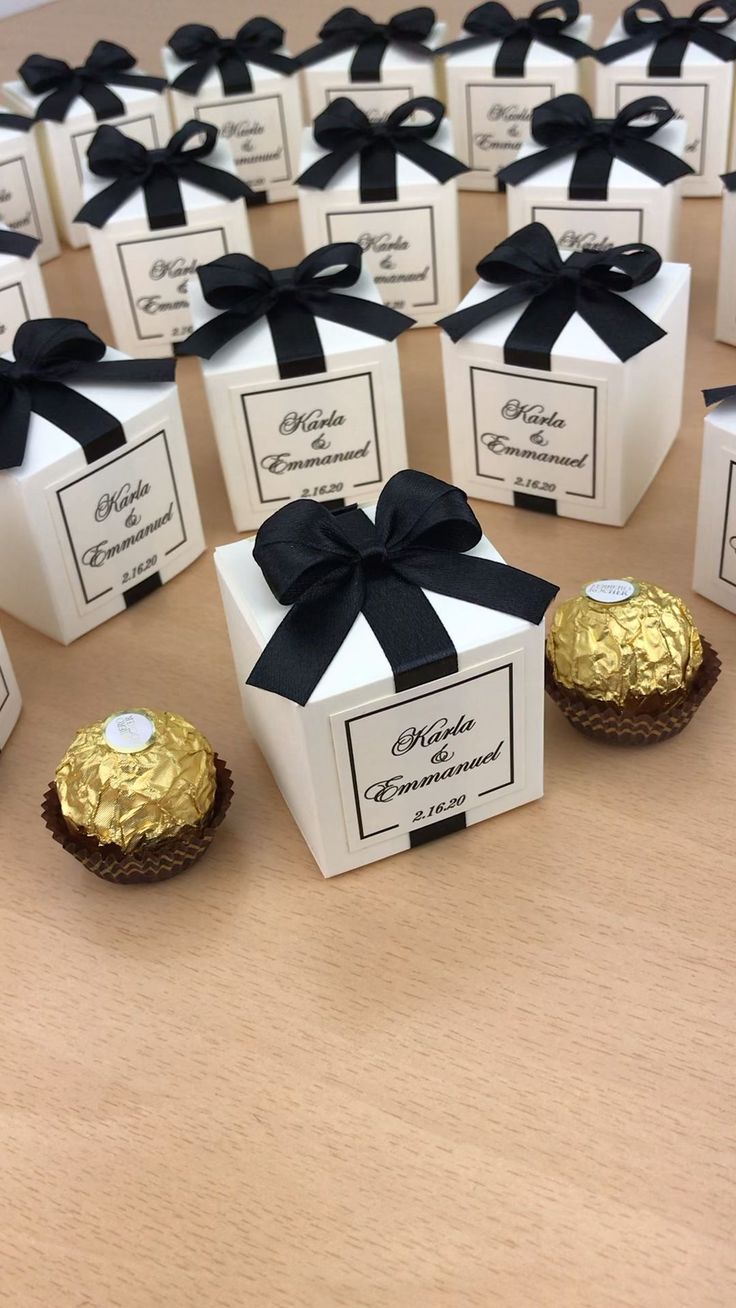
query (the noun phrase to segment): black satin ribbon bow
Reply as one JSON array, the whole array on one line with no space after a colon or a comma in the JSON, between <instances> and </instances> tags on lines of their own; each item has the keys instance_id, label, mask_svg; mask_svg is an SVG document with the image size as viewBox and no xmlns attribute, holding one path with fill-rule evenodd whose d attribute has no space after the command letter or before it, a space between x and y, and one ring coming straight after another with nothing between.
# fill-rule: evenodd
<instances>
[{"instance_id":1,"label":"black satin ribbon bow","mask_svg":"<svg viewBox=\"0 0 736 1308\"><path fill-rule=\"evenodd\" d=\"M537 107L532 113L531 136L543 149L513 161L500 170L497 176L500 186L519 184L554 162L576 154L568 188L568 198L576 200L607 200L611 168L616 158L661 184L666 185L693 172L692 168L678 156L650 139L664 125L674 119L675 112L665 99L655 95L643 97L623 107L614 119L596 119L586 101L576 94L564 94Z\"/></svg>"},{"instance_id":2,"label":"black satin ribbon bow","mask_svg":"<svg viewBox=\"0 0 736 1308\"><path fill-rule=\"evenodd\" d=\"M111 89L111 85L134 87L162 92L166 86L166 79L129 72L137 64L134 56L122 46L102 40L96 43L83 65L74 68L63 60L35 53L26 59L18 71L27 88L36 96L45 96L36 112L36 118L63 122L75 98L82 97L93 111L98 121L126 114L127 108L121 98Z\"/></svg>"},{"instance_id":3,"label":"black satin ribbon bow","mask_svg":"<svg viewBox=\"0 0 736 1308\"><path fill-rule=\"evenodd\" d=\"M88 200L74 219L99 228L137 191L143 190L149 226L153 230L186 225L187 220L180 187L182 181L232 200L255 198L252 189L237 176L202 161L214 150L218 130L211 124L190 120L177 130L164 148L150 149L116 128L106 125L98 128L88 150L87 159L89 168L95 175L111 179L111 184Z\"/></svg>"},{"instance_id":4,"label":"black satin ribbon bow","mask_svg":"<svg viewBox=\"0 0 736 1308\"><path fill-rule=\"evenodd\" d=\"M197 273L206 303L221 311L175 347L177 355L196 355L208 359L263 317L267 318L282 379L326 371L326 365L316 320L321 318L391 341L413 324L413 319L381 303L339 293L356 284L362 272L362 251L356 243L334 243L310 253L297 266L274 270L244 254L230 253L198 268Z\"/></svg>"},{"instance_id":5,"label":"black satin ribbon bow","mask_svg":"<svg viewBox=\"0 0 736 1308\"><path fill-rule=\"evenodd\" d=\"M576 312L621 361L627 360L666 335L665 331L621 294L654 278L661 266L661 257L652 247L637 242L603 251L588 250L574 253L563 261L551 232L539 223L528 224L501 243L476 266L479 276L490 284L505 287L498 294L440 319L439 324L455 342L498 314L525 302L527 306L507 337L503 357L510 365L550 370L553 346L567 324Z\"/></svg>"},{"instance_id":6,"label":"black satin ribbon bow","mask_svg":"<svg viewBox=\"0 0 736 1308\"><path fill-rule=\"evenodd\" d=\"M246 94L253 92L253 84L248 65L252 63L289 76L295 69L295 61L279 52L283 44L284 32L281 26L267 18L255 17L243 24L233 38L223 38L211 27L197 23L186 24L178 28L169 39L169 46L179 59L190 64L171 82L172 88L190 95L196 94L210 71L217 67L225 95Z\"/></svg>"},{"instance_id":7,"label":"black satin ribbon bow","mask_svg":"<svg viewBox=\"0 0 736 1308\"><path fill-rule=\"evenodd\" d=\"M670 77L682 77L682 60L689 45L693 43L722 61L733 61L736 57L736 42L722 31L736 19L736 3L732 0L706 0L695 8L689 16L673 16L663 0L640 0L625 9L622 20L627 37L599 49L596 57L602 64L610 64L633 52L654 45L648 64L648 71L651 76Z\"/></svg>"},{"instance_id":8,"label":"black satin ribbon bow","mask_svg":"<svg viewBox=\"0 0 736 1308\"><path fill-rule=\"evenodd\" d=\"M579 0L547 0L535 6L527 16L518 18L513 16L503 4L489 0L471 11L463 21L464 35L442 47L436 53L444 55L480 47L491 42L501 42L494 62L493 75L499 77L524 77L527 56L532 43L536 41L573 60L578 60L594 53L590 46L566 33L565 29L579 18Z\"/></svg>"},{"instance_id":9,"label":"black satin ribbon bow","mask_svg":"<svg viewBox=\"0 0 736 1308\"><path fill-rule=\"evenodd\" d=\"M706 406L710 406L731 398L736 397L736 384L733 384L720 387L704 389L702 392Z\"/></svg>"},{"instance_id":10,"label":"black satin ribbon bow","mask_svg":"<svg viewBox=\"0 0 736 1308\"><path fill-rule=\"evenodd\" d=\"M336 514L314 500L300 499L281 507L259 528L253 555L277 601L291 606L253 669L247 683L305 705L330 663L338 652L359 614L363 613L392 668L397 691L426 682L427 665L432 663L432 678L458 671L457 654L450 636L423 592L427 590L540 624L558 588L544 580L501 563L465 553L480 542L482 531L464 492L420 471L404 470L391 477L379 498L374 522L356 506Z\"/></svg>"},{"instance_id":11,"label":"black satin ribbon bow","mask_svg":"<svg viewBox=\"0 0 736 1308\"><path fill-rule=\"evenodd\" d=\"M319 31L320 42L299 55L295 62L299 67L307 67L352 47L356 46L349 72L351 82L379 82L381 78L381 64L386 49L393 44L402 45L411 54L433 58L436 53L424 44L434 27L435 13L430 7L421 6L398 13L384 23L378 23L369 16L351 7L345 7L329 18Z\"/></svg>"},{"instance_id":12,"label":"black satin ribbon bow","mask_svg":"<svg viewBox=\"0 0 736 1308\"><path fill-rule=\"evenodd\" d=\"M5 254L26 259L31 257L40 243L39 239L27 235L23 233L0 227L0 254Z\"/></svg>"},{"instance_id":13,"label":"black satin ribbon bow","mask_svg":"<svg viewBox=\"0 0 736 1308\"><path fill-rule=\"evenodd\" d=\"M125 444L125 435L118 418L72 388L77 383L92 382L129 383L159 383L173 381L175 364L172 358L106 360L104 342L81 321L62 318L28 320L17 329L13 345L14 360L0 359L0 469L18 468L23 464L32 412L39 414L78 442L88 463L92 463Z\"/></svg>"},{"instance_id":14,"label":"black satin ribbon bow","mask_svg":"<svg viewBox=\"0 0 736 1308\"><path fill-rule=\"evenodd\" d=\"M314 121L313 129L315 141L329 152L319 159L297 178L298 184L323 190L356 153L360 158L360 199L365 202L397 200L397 155L403 155L443 184L452 178L468 171L468 166L450 154L428 144L436 134L444 116L444 105L432 97L416 97L395 108L384 121L373 122L351 99L340 97L331 103ZM409 121L415 115L421 115L420 121Z\"/></svg>"}]
</instances>

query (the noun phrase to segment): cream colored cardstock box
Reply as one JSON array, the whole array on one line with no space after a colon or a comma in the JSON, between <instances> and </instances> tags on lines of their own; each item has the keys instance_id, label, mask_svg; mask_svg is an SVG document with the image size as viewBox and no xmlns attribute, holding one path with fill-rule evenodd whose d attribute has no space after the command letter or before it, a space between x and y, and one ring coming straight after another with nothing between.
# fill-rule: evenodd
<instances>
[{"instance_id":1,"label":"cream colored cardstock box","mask_svg":"<svg viewBox=\"0 0 736 1308\"><path fill-rule=\"evenodd\" d=\"M511 366L504 361L504 342L526 306L512 308L487 321L456 344L441 333L453 481L476 498L512 505L521 497L533 497L562 516L617 526L624 525L652 481L676 437L680 425L690 277L688 265L664 264L655 279L624 294L628 299L668 332L666 336L623 364L576 313L561 333L551 354L551 371ZM491 297L503 289L479 281L461 303L464 308ZM653 379L667 379L659 386Z\"/></svg>"},{"instance_id":2,"label":"cream colored cardstock box","mask_svg":"<svg viewBox=\"0 0 736 1308\"><path fill-rule=\"evenodd\" d=\"M508 229L511 234L532 221L541 222L551 231L560 249L571 253L587 248L604 250L632 242L644 242L651 245L666 259L672 259L676 244L682 189L685 178L664 186L619 159L613 159L606 201L572 200L567 195L576 157L572 155L546 167L524 181L507 188ZM686 129L683 121L673 120L648 139L682 158L686 142ZM520 159L539 152L543 147L529 140L517 155Z\"/></svg>"},{"instance_id":3,"label":"cream colored cardstock box","mask_svg":"<svg viewBox=\"0 0 736 1308\"><path fill-rule=\"evenodd\" d=\"M721 214L721 234L720 259L716 295L716 339L732 345L736 345L736 192L724 190Z\"/></svg>"},{"instance_id":4,"label":"cream colored cardstock box","mask_svg":"<svg viewBox=\"0 0 736 1308\"><path fill-rule=\"evenodd\" d=\"M525 62L525 76L502 78L493 76L493 69L501 42L493 41L471 49L452 53L443 58L449 117L455 131L457 154L473 170L459 178L459 189L497 191L497 171L513 161L529 136L532 113L537 106L564 93L580 93L583 89L583 66L591 61L576 61L537 41L531 43ZM583 15L563 33L588 44L592 28L592 16Z\"/></svg>"},{"instance_id":5,"label":"cream colored cardstock box","mask_svg":"<svg viewBox=\"0 0 736 1308\"><path fill-rule=\"evenodd\" d=\"M38 126L27 132L5 126L3 113L0 111L0 223L13 230L35 238L41 242L36 255L42 263L59 255L59 245L37 141Z\"/></svg>"},{"instance_id":6,"label":"cream colored cardstock box","mask_svg":"<svg viewBox=\"0 0 736 1308\"><path fill-rule=\"evenodd\" d=\"M294 179L298 165L302 131L301 91L297 74L285 75L250 62L248 67L253 87L252 92L228 95L224 92L221 78L216 68L210 71L195 95L189 95L170 87L169 94L174 128L180 127L191 118L213 123L230 149L238 175L253 189L267 194L269 202L296 199ZM165 75L170 83L189 65L177 57L169 47L162 49L162 59Z\"/></svg>"},{"instance_id":7,"label":"cream colored cardstock box","mask_svg":"<svg viewBox=\"0 0 736 1308\"><path fill-rule=\"evenodd\" d=\"M83 189L87 150L100 123L86 101L78 97L73 102L64 122L40 121L37 128L44 167L59 233L65 242L75 248L88 245L89 239L87 226L73 221L83 202ZM126 108L125 114L103 121L120 129L149 148L163 147L170 136L169 108L166 95L137 87L116 86L112 88ZM20 80L3 84L6 101L20 112L33 116L44 97L33 95Z\"/></svg>"},{"instance_id":8,"label":"cream colored cardstock box","mask_svg":"<svg viewBox=\"0 0 736 1308\"><path fill-rule=\"evenodd\" d=\"M736 399L731 398L723 401L705 417L693 585L697 592L736 614Z\"/></svg>"},{"instance_id":9,"label":"cream colored cardstock box","mask_svg":"<svg viewBox=\"0 0 736 1308\"><path fill-rule=\"evenodd\" d=\"M10 350L17 330L23 322L33 318L48 317L50 313L45 287L39 266L37 249L28 259L6 253L0 253L0 353Z\"/></svg>"},{"instance_id":10,"label":"cream colored cardstock box","mask_svg":"<svg viewBox=\"0 0 736 1308\"><path fill-rule=\"evenodd\" d=\"M333 504L374 501L388 477L407 465L398 345L323 319L316 320L326 364L326 373L286 379L280 379L271 332L264 317L208 360L201 360L206 392L236 530L253 531L284 503L303 496ZM197 278L190 287L195 327L217 313L204 300ZM357 284L342 293L376 301L381 300L369 274L364 270Z\"/></svg>"},{"instance_id":11,"label":"cream colored cardstock box","mask_svg":"<svg viewBox=\"0 0 736 1308\"><path fill-rule=\"evenodd\" d=\"M246 684L252 668L286 612L273 596L253 557L253 540L244 540L216 549L215 558L245 718L324 877L334 876L410 848L410 835L442 816L462 810L469 826L540 797L543 790L543 680L544 628L476 605L424 591L458 650L459 672L397 694L389 664L362 613L305 706ZM458 762L477 754L489 760L479 769L392 797L390 789L375 784L389 778L409 783L435 771L424 748L398 758L391 753L391 743L408 727L444 719L455 724L462 714L476 723L457 749ZM470 553L503 562L492 544L484 537ZM365 791L382 795L380 800L367 797Z\"/></svg>"},{"instance_id":12,"label":"cream colored cardstock box","mask_svg":"<svg viewBox=\"0 0 736 1308\"><path fill-rule=\"evenodd\" d=\"M20 716L22 705L21 694L10 659L9 653L1 632L0 633L0 751L4 748Z\"/></svg>"},{"instance_id":13,"label":"cream colored cardstock box","mask_svg":"<svg viewBox=\"0 0 736 1308\"><path fill-rule=\"evenodd\" d=\"M344 96L350 98L373 120L385 119L396 107L417 96L436 96L438 92L436 73L437 64L433 57L418 55L397 44L388 45L381 61L381 76L378 82L350 81L350 68L356 47L350 48L303 69L302 74L308 120L313 120L334 100ZM442 44L445 36L446 24L437 21L425 44L433 50Z\"/></svg>"},{"instance_id":14,"label":"cream colored cardstock box","mask_svg":"<svg viewBox=\"0 0 736 1308\"><path fill-rule=\"evenodd\" d=\"M230 200L182 181L180 185L187 225L153 230L149 228L143 191L137 191L114 213L102 228L89 227L90 244L117 348L137 357L156 357L169 352L173 343L190 335L192 325L188 289L197 267L230 252L252 253L247 211L244 199ZM219 141L205 162L210 166L232 173L236 172L228 146ZM84 165L84 202L108 186L109 180L92 175Z\"/></svg>"},{"instance_id":15,"label":"cream colored cardstock box","mask_svg":"<svg viewBox=\"0 0 736 1308\"><path fill-rule=\"evenodd\" d=\"M124 426L126 445L89 465L79 443L37 413L32 415L24 464L20 468L0 471L0 608L65 645L127 608L147 587L168 582L203 553L204 540L176 386L172 383L158 384L78 384L73 388L111 413ZM106 358L120 358L116 351L108 351Z\"/></svg>"},{"instance_id":16,"label":"cream colored cardstock box","mask_svg":"<svg viewBox=\"0 0 736 1308\"><path fill-rule=\"evenodd\" d=\"M359 185L360 169L358 156L349 161L324 190L299 186L299 204L305 248L307 253L325 244L347 241L357 242L363 250L365 266L369 269L385 303L415 318L417 326L429 326L456 306L459 295L458 203L457 178L443 184L404 157L397 154L397 201L361 202ZM315 141L310 129L303 136L300 173L326 153ZM430 143L438 149L453 154L453 136L450 124L444 120Z\"/></svg>"},{"instance_id":17,"label":"cream colored cardstock box","mask_svg":"<svg viewBox=\"0 0 736 1308\"><path fill-rule=\"evenodd\" d=\"M733 63L723 61L691 42L683 57L681 78L648 76L648 67L652 46L626 56L609 65L596 64L596 114L601 117L613 117L626 105L647 94L661 94L686 123L687 137L684 158L694 168L694 174L683 179L682 194L687 197L720 195L722 187L720 177L727 167L732 120L733 84ZM605 45L624 39L626 34L619 19L607 38ZM736 38L736 23L722 30L725 35Z\"/></svg>"}]
</instances>

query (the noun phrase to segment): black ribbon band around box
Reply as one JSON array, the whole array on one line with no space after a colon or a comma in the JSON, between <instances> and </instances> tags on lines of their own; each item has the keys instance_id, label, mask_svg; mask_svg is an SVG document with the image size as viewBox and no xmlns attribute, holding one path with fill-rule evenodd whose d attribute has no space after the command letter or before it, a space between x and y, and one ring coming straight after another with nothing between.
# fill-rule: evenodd
<instances>
[{"instance_id":1,"label":"black ribbon band around box","mask_svg":"<svg viewBox=\"0 0 736 1308\"><path fill-rule=\"evenodd\" d=\"M7 112L3 110L0 113L0 130L13 130L27 132L31 130L35 125L36 119L30 116L16 113Z\"/></svg>"},{"instance_id":2,"label":"black ribbon band around box","mask_svg":"<svg viewBox=\"0 0 736 1308\"><path fill-rule=\"evenodd\" d=\"M328 152L305 170L297 179L299 185L323 190L354 156L359 156L359 188L361 202L390 202L398 199L397 156L404 156L442 184L470 169L452 155L431 145L430 141L436 135L444 116L444 105L432 97L416 97L395 108L384 121L374 122L348 97L339 97L316 117L313 130L315 141Z\"/></svg>"},{"instance_id":3,"label":"black ribbon band around box","mask_svg":"<svg viewBox=\"0 0 736 1308\"><path fill-rule=\"evenodd\" d=\"M355 47L349 70L350 82L380 82L382 61L386 50L392 45L400 46L413 56L433 58L436 53L425 44L435 25L435 13L430 7L420 6L396 14L385 23L378 23L369 16L351 7L345 7L329 18L319 31L320 42L301 53L294 62L300 67L308 67L334 55Z\"/></svg>"},{"instance_id":4,"label":"black ribbon band around box","mask_svg":"<svg viewBox=\"0 0 736 1308\"><path fill-rule=\"evenodd\" d=\"M481 540L482 531L464 492L422 472L407 469L392 476L378 499L375 523L356 505L334 513L315 500L299 499L281 507L259 528L253 555L278 603L291 606L258 660L247 683L305 705L361 612L365 617L391 666L397 692L458 671L457 650L424 591L442 594L539 624L558 589L550 583L502 563L466 554Z\"/></svg>"},{"instance_id":5,"label":"black ribbon band around box","mask_svg":"<svg viewBox=\"0 0 736 1308\"><path fill-rule=\"evenodd\" d=\"M648 65L649 76L679 78L683 76L683 60L689 46L693 44L722 61L733 61L736 57L736 41L723 30L736 20L736 0L705 0L695 8L689 16L673 16L663 0L640 0L627 7L622 16L626 37L602 48L595 54L599 62L607 65L635 52L653 46Z\"/></svg>"},{"instance_id":6,"label":"black ribbon band around box","mask_svg":"<svg viewBox=\"0 0 736 1308\"><path fill-rule=\"evenodd\" d=\"M18 328L14 339L12 360L0 358L0 470L21 467L24 461L31 417L35 412L78 442L89 465L127 443L122 425L115 416L74 389L74 383L161 383L174 381L175 363L174 359L105 359L106 344L81 321L61 318L28 320Z\"/></svg>"},{"instance_id":7,"label":"black ribbon band around box","mask_svg":"<svg viewBox=\"0 0 736 1308\"><path fill-rule=\"evenodd\" d=\"M63 60L36 53L30 55L19 68L19 75L32 95L44 97L36 111L36 119L64 122L74 100L81 97L93 111L98 121L126 114L128 110L122 99L112 90L112 86L133 87L162 93L167 85L165 79L132 72L137 60L127 49L115 43L102 40L96 43L83 65L74 68Z\"/></svg>"},{"instance_id":8,"label":"black ribbon band around box","mask_svg":"<svg viewBox=\"0 0 736 1308\"><path fill-rule=\"evenodd\" d=\"M296 67L294 60L280 52L284 41L284 29L272 20L257 16L243 24L233 38L223 38L211 27L197 23L189 23L178 28L169 39L168 46L178 58L189 65L171 83L172 88L189 95L195 95L210 72L215 69L219 72L225 95L250 94L254 88L248 64L253 64L287 76L292 74Z\"/></svg>"},{"instance_id":9,"label":"black ribbon band around box","mask_svg":"<svg viewBox=\"0 0 736 1308\"><path fill-rule=\"evenodd\" d=\"M526 61L532 43L537 42L574 61L594 54L593 49L582 41L569 35L566 30L580 17L579 0L547 0L535 6L526 17L514 17L504 4L489 1L474 8L463 21L464 35L438 49L438 55L446 55L478 48L493 42L501 42L493 64L493 75L498 78L523 78L526 73Z\"/></svg>"},{"instance_id":10,"label":"black ribbon band around box","mask_svg":"<svg viewBox=\"0 0 736 1308\"><path fill-rule=\"evenodd\" d=\"M497 175L499 186L518 185L553 163L575 154L575 158L568 186L568 197L572 200L606 201L613 161L618 159L664 186L692 173L693 169L684 160L650 138L674 118L675 112L665 99L656 95L643 97L624 106L614 119L596 119L584 98L575 94L564 94L535 108L532 115L531 137L542 149L515 160L502 168Z\"/></svg>"},{"instance_id":11,"label":"black ribbon band around box","mask_svg":"<svg viewBox=\"0 0 736 1308\"><path fill-rule=\"evenodd\" d=\"M310 253L296 266L273 271L248 255L230 253L198 268L197 273L206 303L220 311L174 347L177 354L209 358L265 316L268 322L281 379L326 372L326 363L316 320L323 319L391 341L412 325L414 320L382 303L340 293L358 282L362 267L362 251L356 243L334 243Z\"/></svg>"},{"instance_id":12,"label":"black ribbon band around box","mask_svg":"<svg viewBox=\"0 0 736 1308\"><path fill-rule=\"evenodd\" d=\"M217 129L211 124L190 119L175 133L165 147L151 150L113 126L104 125L97 129L87 152L88 167L93 174L110 179L110 185L87 201L77 215L75 221L85 222L97 228L103 227L113 214L135 193L142 189L150 230L186 226L187 220L181 189L183 181L229 200L244 199L249 202L257 198L249 186L233 173L203 162L214 148L217 140Z\"/></svg>"}]
</instances>

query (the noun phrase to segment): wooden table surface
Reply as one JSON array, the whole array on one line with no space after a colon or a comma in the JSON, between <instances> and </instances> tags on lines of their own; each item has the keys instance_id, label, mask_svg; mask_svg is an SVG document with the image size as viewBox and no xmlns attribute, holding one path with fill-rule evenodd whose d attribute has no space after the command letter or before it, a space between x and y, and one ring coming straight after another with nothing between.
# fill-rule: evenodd
<instances>
[{"instance_id":1,"label":"wooden table surface","mask_svg":"<svg viewBox=\"0 0 736 1308\"><path fill-rule=\"evenodd\" d=\"M483 526L509 561L557 580L565 597L593 576L643 575L684 596L725 663L720 684L682 737L649 751L618 752L583 739L549 703L545 800L347 876L323 882L243 724L210 550L234 536L196 360L180 365L182 397L209 549L201 561L144 603L65 649L8 618L1 621L25 698L23 717L0 761L2 937L0 941L0 1303L15 1308L593 1308L728 1308L736 1302L734 1139L734 938L736 886L733 838L736 618L691 592L691 577L703 410L700 388L736 380L736 352L712 340L721 203L687 201L679 255L694 268L684 427L657 480L623 531L476 503ZM94 878L51 842L39 817L40 796L76 726L127 705L167 707L198 723L232 767L238 794L210 855L185 877L154 887L117 888ZM153 71L159 44L182 20L203 18L229 31L259 7L192 0L60 0L0 24L1 75L8 76L34 48L79 60L99 35L129 45ZM437 332L425 329L401 341L409 451L413 466L449 476ZM54 311L83 318L105 335L107 324L88 251L67 254L44 268ZM505 231L500 197L462 196L463 282ZM252 213L256 254L268 261L291 263L299 237L295 203ZM272 9L302 49L336 0L282 0ZM601 38L617 6L608 0L594 5ZM444 1L454 31L467 3Z\"/></svg>"}]
</instances>

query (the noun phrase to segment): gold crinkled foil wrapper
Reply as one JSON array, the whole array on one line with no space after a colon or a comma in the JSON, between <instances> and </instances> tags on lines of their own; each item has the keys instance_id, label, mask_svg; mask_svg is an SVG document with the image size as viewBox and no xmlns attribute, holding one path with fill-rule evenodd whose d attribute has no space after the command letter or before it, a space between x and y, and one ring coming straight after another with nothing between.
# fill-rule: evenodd
<instances>
[{"instance_id":1,"label":"gold crinkled foil wrapper","mask_svg":"<svg viewBox=\"0 0 736 1308\"><path fill-rule=\"evenodd\" d=\"M213 751L205 737L189 723L174 713L137 709L154 724L154 733L146 748L133 753L118 751L109 744L104 734L108 719L80 729L56 770L55 782L63 815L69 829L95 838L102 844L130 851L146 841L178 835L184 828L201 825L212 808L217 787Z\"/></svg>"},{"instance_id":2,"label":"gold crinkled foil wrapper","mask_svg":"<svg viewBox=\"0 0 736 1308\"><path fill-rule=\"evenodd\" d=\"M618 603L606 603L590 599L584 592L558 606L547 639L547 652L555 679L563 686L595 700L650 713L683 700L703 660L703 646L692 616L682 600L652 583L625 578L637 587L632 598Z\"/></svg>"}]
</instances>

